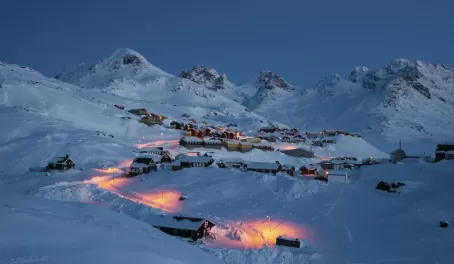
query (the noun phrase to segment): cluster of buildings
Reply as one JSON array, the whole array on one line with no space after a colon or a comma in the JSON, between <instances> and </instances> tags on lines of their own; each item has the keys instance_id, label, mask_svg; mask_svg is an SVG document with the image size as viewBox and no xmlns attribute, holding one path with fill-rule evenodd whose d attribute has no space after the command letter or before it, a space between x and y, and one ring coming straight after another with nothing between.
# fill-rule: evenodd
<instances>
[{"instance_id":1,"label":"cluster of buildings","mask_svg":"<svg viewBox=\"0 0 454 264\"><path fill-rule=\"evenodd\" d=\"M230 139L218 138L203 139L199 137L189 136L184 136L180 141L180 145L186 148L190 149L199 148L218 149L225 148L229 151L249 152L253 149L259 149L265 151L274 151L274 148L271 146L266 144L258 143L257 139L253 139L235 140Z\"/></svg>"},{"instance_id":2,"label":"cluster of buildings","mask_svg":"<svg viewBox=\"0 0 454 264\"><path fill-rule=\"evenodd\" d=\"M189 152L191 153L177 155L176 160L172 165L172 170L181 170L185 168L202 167L208 167L214 164L216 164L218 168L234 168L243 171L250 171L262 173L277 174L281 172L293 176L297 173L294 165L282 164L278 161L274 162L247 162L241 159L232 158L230 159L223 159L215 161L213 157L209 153L201 154L198 152ZM330 160L326 160L315 164L304 165L299 168L299 174L306 176L310 176L331 182L348 182L349 172L362 166L362 162L357 160L356 158L344 157Z\"/></svg>"},{"instance_id":3,"label":"cluster of buildings","mask_svg":"<svg viewBox=\"0 0 454 264\"><path fill-rule=\"evenodd\" d=\"M130 166L129 172L127 176L131 177L144 174L148 174L152 171L157 171L158 164L166 163L170 163L174 161L170 155L169 151L165 150L161 147L157 147L155 148L146 148L142 149L138 156L135 158Z\"/></svg>"}]
</instances>

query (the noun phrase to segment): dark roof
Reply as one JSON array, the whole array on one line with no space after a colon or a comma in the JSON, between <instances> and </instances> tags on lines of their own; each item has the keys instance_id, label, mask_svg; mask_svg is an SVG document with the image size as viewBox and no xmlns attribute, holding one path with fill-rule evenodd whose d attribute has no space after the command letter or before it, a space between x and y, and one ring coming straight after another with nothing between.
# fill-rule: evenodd
<instances>
[{"instance_id":1,"label":"dark roof","mask_svg":"<svg viewBox=\"0 0 454 264\"><path fill-rule=\"evenodd\" d=\"M208 220L200 218L189 217L179 216L157 215L152 215L149 217L147 217L146 221L155 227L163 227L179 229L190 230L196 230L207 221L212 223L214 226L214 223Z\"/></svg>"},{"instance_id":2,"label":"dark roof","mask_svg":"<svg viewBox=\"0 0 454 264\"><path fill-rule=\"evenodd\" d=\"M61 164L65 163L69 160L72 160L67 156L63 156L65 157L56 157L52 159L47 163L51 164Z\"/></svg>"},{"instance_id":3,"label":"dark roof","mask_svg":"<svg viewBox=\"0 0 454 264\"><path fill-rule=\"evenodd\" d=\"M314 154L312 153L314 152L310 151L300 148L295 148L297 149L282 150L281 152L285 153L298 154Z\"/></svg>"},{"instance_id":4,"label":"dark roof","mask_svg":"<svg viewBox=\"0 0 454 264\"><path fill-rule=\"evenodd\" d=\"M446 143L448 144L444 143L446 144L438 144L437 147L436 151L447 151L454 150L454 144L452 143Z\"/></svg>"}]
</instances>

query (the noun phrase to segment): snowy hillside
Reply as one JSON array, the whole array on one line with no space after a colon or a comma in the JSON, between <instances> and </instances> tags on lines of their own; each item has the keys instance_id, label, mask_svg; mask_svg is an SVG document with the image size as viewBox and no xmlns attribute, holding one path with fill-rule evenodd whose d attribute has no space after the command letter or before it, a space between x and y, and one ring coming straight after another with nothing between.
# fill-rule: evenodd
<instances>
[{"instance_id":1,"label":"snowy hillside","mask_svg":"<svg viewBox=\"0 0 454 264\"><path fill-rule=\"evenodd\" d=\"M454 245L453 227L441 228L440 221L454 222L451 206L454 163L449 160L431 164L422 158L408 158L394 164L388 162L389 155L383 135L392 140L401 137L420 139L432 133L438 140L450 131L450 106L454 100L451 94L454 70L445 66L399 60L377 71L358 66L347 81L334 73L312 88L300 89L290 84L273 72L263 72L249 82L239 85L232 84L226 76L208 67L196 67L178 77L167 73L152 65L136 51L122 49L105 59L93 64L67 67L53 80L27 67L0 63L0 183L0 235L0 263L90 263L94 262L186 264L195 263L259 264L432 263L454 263L454 256L450 250ZM174 120L224 132L234 128L244 133L243 140L260 140L259 144L241 142L242 146L255 147L246 152L226 149L225 144L216 149L205 145L190 149L181 146L180 139L188 132L169 125ZM136 177L124 177L140 150L162 146L177 161L157 164L156 169ZM173 236L188 224L206 220L214 223L209 235L195 241ZM296 137L291 130L260 134L256 129L271 124L300 128L300 140L293 143L283 141L285 136ZM141 107L166 119L161 126L140 124L141 117L127 111ZM43 171L48 162L67 153L74 160L76 169ZM204 153L211 157L193 157L213 160L209 165L182 168L180 156ZM312 168L332 159L333 169L322 177L300 172L300 168ZM236 160L247 165L263 164L257 171L251 171L218 165L227 160ZM153 227L173 217L179 223L172 233L166 234ZM304 134L309 131L319 132L324 128L342 129L361 133L363 138L350 134ZM375 188L380 181L405 183L396 192L388 192ZM302 244L296 248L276 244L276 237L297 237ZM280 151L298 148L314 151L310 157L287 155ZM424 129L410 129L416 124L424 124ZM430 155L436 146L429 141ZM273 174L268 167L281 168ZM428 142L419 142L420 149ZM213 142L209 135L204 140ZM182 216L193 219L182 221Z\"/></svg>"},{"instance_id":2,"label":"snowy hillside","mask_svg":"<svg viewBox=\"0 0 454 264\"><path fill-rule=\"evenodd\" d=\"M310 130L335 129L340 127L366 135L371 134L376 137L382 135L386 139L395 142L400 139L411 138L417 141L423 139L438 140L443 141L448 138L454 128L454 69L450 67L418 61L414 62L400 58L378 70L370 70L366 67L356 67L347 80L343 79L337 74L330 75L319 82L313 87L267 96L266 100L255 100L252 108L258 113L294 126ZM282 106L277 109L276 105Z\"/></svg>"},{"instance_id":3,"label":"snowy hillside","mask_svg":"<svg viewBox=\"0 0 454 264\"><path fill-rule=\"evenodd\" d=\"M164 264L201 263L209 264L222 262L211 256L162 233L146 224L114 211L93 204L65 203L14 194L0 188L0 198L2 202L0 209L1 220L0 233L0 263L96 263L160 263ZM180 254L175 254L176 250Z\"/></svg>"}]
</instances>

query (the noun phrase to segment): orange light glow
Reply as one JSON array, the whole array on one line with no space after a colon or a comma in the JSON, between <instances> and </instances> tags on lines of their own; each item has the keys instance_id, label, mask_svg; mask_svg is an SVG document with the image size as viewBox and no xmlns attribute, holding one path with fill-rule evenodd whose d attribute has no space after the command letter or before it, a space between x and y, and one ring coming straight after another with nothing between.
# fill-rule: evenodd
<instances>
[{"instance_id":1,"label":"orange light glow","mask_svg":"<svg viewBox=\"0 0 454 264\"><path fill-rule=\"evenodd\" d=\"M123 168L130 167L133 162L133 160L132 159L128 159L128 160L121 161L119 165L118 166L118 167Z\"/></svg>"},{"instance_id":2,"label":"orange light glow","mask_svg":"<svg viewBox=\"0 0 454 264\"><path fill-rule=\"evenodd\" d=\"M107 190L118 195L119 196L129 200L168 212L175 213L180 209L179 199L181 196L179 192L173 191L155 191L151 193L142 194L138 193L134 193L127 191L124 187L129 180L126 178L114 178L106 176L97 176L83 182L89 184L95 184L102 189Z\"/></svg>"},{"instance_id":3,"label":"orange light glow","mask_svg":"<svg viewBox=\"0 0 454 264\"><path fill-rule=\"evenodd\" d=\"M180 201L181 193L177 192L178 191L166 190L155 190L149 193L142 193L141 196L145 201L149 202L150 206L161 209L161 210L169 212L178 212L181 206Z\"/></svg>"},{"instance_id":4,"label":"orange light glow","mask_svg":"<svg viewBox=\"0 0 454 264\"><path fill-rule=\"evenodd\" d=\"M168 145L175 146L179 144L179 140L160 140L156 141L148 143L139 144L135 145L140 149L145 148L152 148L157 147L163 145Z\"/></svg>"},{"instance_id":5,"label":"orange light glow","mask_svg":"<svg viewBox=\"0 0 454 264\"><path fill-rule=\"evenodd\" d=\"M243 222L239 224L232 224L234 230L228 231L233 234L228 235L221 231L216 237L216 241L213 246L227 246L232 248L245 249L255 249L262 248L266 246L275 246L277 237L283 235L300 239L301 240L305 238L305 234L301 228L291 223L265 219L264 220L249 222ZM232 236L238 239L231 239Z\"/></svg>"},{"instance_id":6,"label":"orange light glow","mask_svg":"<svg viewBox=\"0 0 454 264\"><path fill-rule=\"evenodd\" d=\"M123 170L122 170L118 168L106 168L104 169L93 169L96 171L102 173L108 174L123 173Z\"/></svg>"},{"instance_id":7,"label":"orange light glow","mask_svg":"<svg viewBox=\"0 0 454 264\"><path fill-rule=\"evenodd\" d=\"M298 148L294 145L287 145L283 147L280 148L283 150L290 150Z\"/></svg>"},{"instance_id":8,"label":"orange light glow","mask_svg":"<svg viewBox=\"0 0 454 264\"><path fill-rule=\"evenodd\" d=\"M294 225L289 223L282 222L275 220L265 220L263 221L258 221L250 224L253 229L260 233L263 239L266 243L271 245L275 245L277 237L283 235L292 237L302 239L304 235L301 229Z\"/></svg>"}]
</instances>

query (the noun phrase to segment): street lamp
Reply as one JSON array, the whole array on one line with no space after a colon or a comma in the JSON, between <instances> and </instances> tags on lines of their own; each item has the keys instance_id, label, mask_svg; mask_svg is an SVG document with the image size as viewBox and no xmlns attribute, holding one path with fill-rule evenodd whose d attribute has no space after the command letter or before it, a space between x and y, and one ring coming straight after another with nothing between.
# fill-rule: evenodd
<instances>
[{"instance_id":1,"label":"street lamp","mask_svg":"<svg viewBox=\"0 0 454 264\"><path fill-rule=\"evenodd\" d=\"M268 220L269 230L271 232L270 220L270 216L266 216Z\"/></svg>"}]
</instances>

